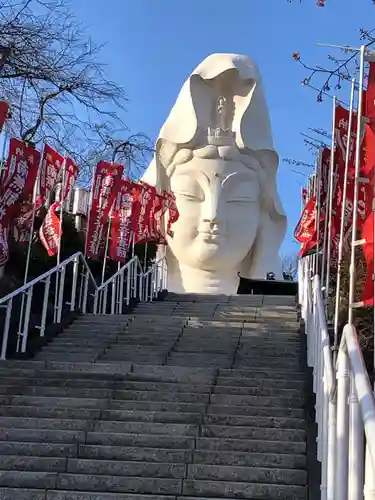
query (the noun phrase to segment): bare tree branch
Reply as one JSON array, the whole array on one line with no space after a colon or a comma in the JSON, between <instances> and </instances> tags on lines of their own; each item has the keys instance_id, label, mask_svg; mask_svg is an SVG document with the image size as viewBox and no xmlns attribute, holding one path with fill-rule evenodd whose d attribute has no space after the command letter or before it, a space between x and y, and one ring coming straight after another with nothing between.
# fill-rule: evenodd
<instances>
[{"instance_id":1,"label":"bare tree branch","mask_svg":"<svg viewBox=\"0 0 375 500\"><path fill-rule=\"evenodd\" d=\"M0 48L7 49L7 57L0 61L0 98L5 98L10 103L12 112L11 133L24 139L39 144L47 140L54 147L68 153L81 167L81 181L88 182L94 164L100 153L109 159L113 154L112 141L121 140L128 145L121 150L121 161L129 163L129 176L137 176L152 148L149 139L143 134L131 134L125 122L127 98L125 90L107 77L104 64L100 59L101 46L92 41L84 28L75 18L70 9L70 0L0 0Z\"/></svg>"}]
</instances>

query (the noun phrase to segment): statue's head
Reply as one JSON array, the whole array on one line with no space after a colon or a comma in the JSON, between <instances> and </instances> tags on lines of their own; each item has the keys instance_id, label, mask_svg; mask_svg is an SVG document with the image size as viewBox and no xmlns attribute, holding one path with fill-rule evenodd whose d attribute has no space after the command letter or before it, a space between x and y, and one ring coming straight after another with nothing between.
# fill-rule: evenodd
<instances>
[{"instance_id":1,"label":"statue's head","mask_svg":"<svg viewBox=\"0 0 375 500\"><path fill-rule=\"evenodd\" d=\"M273 147L269 115L258 70L255 64L246 56L227 54L214 54L205 59L194 71L185 83L169 116L162 128L157 141L155 158L147 170L143 180L162 189L172 190L175 194L180 216L179 220L172 226L173 236L168 238L168 270L177 268L181 264L206 271L235 270L245 277L265 278L267 272L274 272L277 278L281 276L278 252L286 231L286 219L277 194L276 179L278 156Z\"/></svg>"}]
</instances>

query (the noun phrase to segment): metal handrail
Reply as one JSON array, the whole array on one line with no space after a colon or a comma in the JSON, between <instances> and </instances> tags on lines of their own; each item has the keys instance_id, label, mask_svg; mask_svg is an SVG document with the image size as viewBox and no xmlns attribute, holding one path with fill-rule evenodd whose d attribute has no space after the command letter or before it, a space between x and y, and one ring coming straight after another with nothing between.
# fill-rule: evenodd
<instances>
[{"instance_id":1,"label":"metal handrail","mask_svg":"<svg viewBox=\"0 0 375 500\"><path fill-rule=\"evenodd\" d=\"M42 311L40 317L40 325L34 325L34 328L39 329L39 336L43 337L45 333L51 288L55 290L53 314L53 323L61 323L63 314L64 304L70 305L70 311L79 310L83 313L88 312L106 314L122 314L124 303L128 306L132 298L144 301L153 300L166 284L166 266L163 265L160 282L159 262L155 263L145 274L137 256L134 257L120 268L117 272L102 284L98 286L82 252L77 252L58 265L0 299L0 308L5 308L6 310L0 356L0 360L5 360L7 356L9 333L12 317L13 302L16 297L22 297L18 320L18 327L16 352L25 353L29 335L34 287L44 283L44 289ZM66 292L66 275L68 267L73 265L70 301L63 300ZM110 308L107 307L107 299L110 295ZM51 282L54 277L55 287L51 287ZM89 303L89 296L93 297L93 303ZM80 264L84 266L80 274ZM94 290L89 294L89 286Z\"/></svg>"},{"instance_id":2,"label":"metal handrail","mask_svg":"<svg viewBox=\"0 0 375 500\"><path fill-rule=\"evenodd\" d=\"M348 324L344 328L335 364L329 337L320 280L316 275L312 280L313 266L310 258L306 256L301 263L304 268L300 275L300 297L302 314L306 326L308 363L313 369L313 388L316 395L317 455L322 467L321 482L321 499L326 500L362 499L364 489L370 499L375 493L375 396L371 386L358 339L355 326ZM367 453L365 454L364 435L366 439Z\"/></svg>"},{"instance_id":3,"label":"metal handrail","mask_svg":"<svg viewBox=\"0 0 375 500\"><path fill-rule=\"evenodd\" d=\"M357 333L353 325L348 324L344 327L343 336L344 337L350 364L352 368L354 383L359 404L361 411L365 434L367 439L367 443L375 474L375 398L359 344Z\"/></svg>"},{"instance_id":4,"label":"metal handrail","mask_svg":"<svg viewBox=\"0 0 375 500\"><path fill-rule=\"evenodd\" d=\"M129 267L135 262L136 262L141 270L142 274L143 273L143 269L139 260L138 256L134 256L131 260L126 263L113 275L107 279L104 283L97 287L98 292L99 291L107 286L113 282L117 278Z\"/></svg>"},{"instance_id":5,"label":"metal handrail","mask_svg":"<svg viewBox=\"0 0 375 500\"><path fill-rule=\"evenodd\" d=\"M58 265L22 286L5 296L0 299L0 307L11 299L22 293L25 293L28 289L41 282L42 282L49 277L66 266L68 264L74 261L77 257L81 259L82 262L86 268L89 276L94 285L96 286L96 282L86 261L82 253L81 252L77 252L62 262Z\"/></svg>"}]
</instances>

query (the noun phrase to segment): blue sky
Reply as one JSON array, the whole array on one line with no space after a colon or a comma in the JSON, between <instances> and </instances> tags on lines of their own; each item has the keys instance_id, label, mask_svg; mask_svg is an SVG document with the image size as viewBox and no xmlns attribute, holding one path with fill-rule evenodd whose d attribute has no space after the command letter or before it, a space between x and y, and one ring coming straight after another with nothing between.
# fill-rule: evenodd
<instances>
[{"instance_id":1,"label":"blue sky","mask_svg":"<svg viewBox=\"0 0 375 500\"><path fill-rule=\"evenodd\" d=\"M275 146L281 159L287 157L311 163L312 158L299 132L306 132L311 127L331 129L332 102L327 98L321 105L317 103L314 91L302 86L301 81L308 74L292 58L292 53L298 51L310 65L326 64L328 50L317 46L316 42L359 46L358 28L367 26L368 20L375 19L375 8L370 0L329 0L324 8L316 8L316 0L293 0L292 5L283 0L139 0L74 0L73 4L76 16L87 28L89 34L98 42L106 42L102 55L109 77L124 86L129 98L127 122L133 132L143 132L155 139L172 106L183 83L198 63L211 53L218 52L242 53L249 56L257 62L261 70L271 116ZM304 182L304 177L294 173L291 166L280 161L278 176L279 191L288 219L288 233L283 246L283 253L297 251L298 247L293 241L292 233L299 216L300 206L300 182ZM342 89L340 98L349 101L349 89Z\"/></svg>"}]
</instances>

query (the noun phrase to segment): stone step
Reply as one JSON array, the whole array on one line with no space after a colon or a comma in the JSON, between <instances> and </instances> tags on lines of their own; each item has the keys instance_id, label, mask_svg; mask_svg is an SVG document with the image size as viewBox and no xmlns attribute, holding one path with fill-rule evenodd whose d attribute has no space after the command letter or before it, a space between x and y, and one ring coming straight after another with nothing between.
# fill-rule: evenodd
<instances>
[{"instance_id":1,"label":"stone step","mask_svg":"<svg viewBox=\"0 0 375 500\"><path fill-rule=\"evenodd\" d=\"M57 408L74 408L97 409L106 409L108 406L108 399L102 399L83 398L79 397L75 398L69 397L50 397L32 396L19 395L10 397L12 405L19 406L23 405L28 406L54 407Z\"/></svg>"},{"instance_id":2,"label":"stone step","mask_svg":"<svg viewBox=\"0 0 375 500\"><path fill-rule=\"evenodd\" d=\"M99 356L98 360L109 362L113 361L116 362L122 362L120 361L130 362L134 361L138 363L152 364L156 364L163 365L168 352L168 348L163 352L156 352L148 354L142 353L136 354L126 353L126 351L122 352L118 352L114 349Z\"/></svg>"},{"instance_id":3,"label":"stone step","mask_svg":"<svg viewBox=\"0 0 375 500\"><path fill-rule=\"evenodd\" d=\"M132 367L132 375L136 377L140 377L144 380L171 381L187 383L208 384L212 384L216 376L216 370L208 368L194 368L178 366L149 366L133 364Z\"/></svg>"},{"instance_id":4,"label":"stone step","mask_svg":"<svg viewBox=\"0 0 375 500\"><path fill-rule=\"evenodd\" d=\"M205 437L243 439L248 439L272 441L304 442L306 437L305 430L297 429L286 429L276 428L256 427L234 426L216 425L202 425L200 436Z\"/></svg>"},{"instance_id":5,"label":"stone step","mask_svg":"<svg viewBox=\"0 0 375 500\"><path fill-rule=\"evenodd\" d=\"M50 457L34 456L12 455L0 455L0 471L14 471L45 472L67 472L67 462L72 459L67 459L64 457Z\"/></svg>"},{"instance_id":6,"label":"stone step","mask_svg":"<svg viewBox=\"0 0 375 500\"><path fill-rule=\"evenodd\" d=\"M33 442L0 441L0 455L13 455L39 457L76 457L78 454L78 445L76 444L51 443Z\"/></svg>"},{"instance_id":7,"label":"stone step","mask_svg":"<svg viewBox=\"0 0 375 500\"><path fill-rule=\"evenodd\" d=\"M144 462L104 460L96 459L71 459L67 459L66 472L73 474L83 474L88 476L95 474L117 476L117 477L126 476L164 478L184 478L186 475L186 465L181 463L176 464L161 462ZM1 456L0 463L1 465Z\"/></svg>"},{"instance_id":8,"label":"stone step","mask_svg":"<svg viewBox=\"0 0 375 500\"><path fill-rule=\"evenodd\" d=\"M277 368L270 370L266 368L260 369L255 369L250 367L246 369L234 369L230 370L220 369L219 372L219 376L234 377L243 379L243 380L256 378L267 379L273 379L276 377L280 379L289 380L294 380L305 381L306 377L305 373L301 370L282 368Z\"/></svg>"},{"instance_id":9,"label":"stone step","mask_svg":"<svg viewBox=\"0 0 375 500\"><path fill-rule=\"evenodd\" d=\"M64 430L87 430L93 428L93 421L76 419L56 419L46 418L20 417L0 417L0 429L27 429Z\"/></svg>"},{"instance_id":10,"label":"stone step","mask_svg":"<svg viewBox=\"0 0 375 500\"><path fill-rule=\"evenodd\" d=\"M301 418L279 417L251 416L219 415L221 414L203 416L203 422L205 425L236 426L277 428L282 429L298 429L305 430L305 421Z\"/></svg>"},{"instance_id":11,"label":"stone step","mask_svg":"<svg viewBox=\"0 0 375 500\"><path fill-rule=\"evenodd\" d=\"M78 492L63 490L49 490L47 491L38 489L0 488L0 496L1 500L170 500L175 497L156 495L147 495L119 493L119 494L114 493L94 492Z\"/></svg>"},{"instance_id":12,"label":"stone step","mask_svg":"<svg viewBox=\"0 0 375 500\"><path fill-rule=\"evenodd\" d=\"M97 388L112 389L116 387L122 387L123 382L114 380L105 380L78 378L52 378L46 377L42 378L38 378L12 377L14 378L9 378L1 382L3 382L10 386L17 385L22 387L29 386L58 387L87 388Z\"/></svg>"},{"instance_id":13,"label":"stone step","mask_svg":"<svg viewBox=\"0 0 375 500\"><path fill-rule=\"evenodd\" d=\"M199 432L199 426L192 424L170 423L146 422L135 422L105 421L97 421L93 427L93 432L105 433L138 434L156 434L172 436L197 436Z\"/></svg>"},{"instance_id":14,"label":"stone step","mask_svg":"<svg viewBox=\"0 0 375 500\"><path fill-rule=\"evenodd\" d=\"M301 408L276 407L276 406L269 407L255 406L248 406L220 405L210 404L207 408L207 413L214 415L258 416L268 417L297 418L304 418L304 410Z\"/></svg>"},{"instance_id":15,"label":"stone step","mask_svg":"<svg viewBox=\"0 0 375 500\"><path fill-rule=\"evenodd\" d=\"M303 390L305 387L305 382L301 380L269 378L248 378L224 376L219 376L217 380L217 386L257 387L269 387L290 389L294 389Z\"/></svg>"},{"instance_id":16,"label":"stone step","mask_svg":"<svg viewBox=\"0 0 375 500\"><path fill-rule=\"evenodd\" d=\"M237 386L221 385L217 384L213 389L214 394L241 395L253 396L278 397L285 397L290 399L296 397L297 399L303 396L303 391L296 389L290 389L271 387L245 387Z\"/></svg>"},{"instance_id":17,"label":"stone step","mask_svg":"<svg viewBox=\"0 0 375 500\"><path fill-rule=\"evenodd\" d=\"M0 441L7 441L45 443L61 443L68 444L85 443L85 431L59 430L31 429L0 428Z\"/></svg>"},{"instance_id":18,"label":"stone step","mask_svg":"<svg viewBox=\"0 0 375 500\"><path fill-rule=\"evenodd\" d=\"M239 439L224 437L200 437L196 439L196 449L206 451L225 452L230 451L251 453L278 453L281 451L285 454L300 454L304 455L306 452L306 445L305 441L280 441L250 439L244 438Z\"/></svg>"},{"instance_id":19,"label":"stone step","mask_svg":"<svg viewBox=\"0 0 375 500\"><path fill-rule=\"evenodd\" d=\"M45 489L59 489L91 491L138 493L149 494L159 494L177 495L181 492L182 484L182 479L135 477L75 474L44 472L6 471L0 471L0 487L11 487Z\"/></svg>"},{"instance_id":20,"label":"stone step","mask_svg":"<svg viewBox=\"0 0 375 500\"><path fill-rule=\"evenodd\" d=\"M295 469L264 468L256 467L258 468L227 465L188 464L187 469L187 478L197 480L213 480L242 482L253 483L258 483L292 485L306 485L307 477L306 471Z\"/></svg>"},{"instance_id":21,"label":"stone step","mask_svg":"<svg viewBox=\"0 0 375 500\"><path fill-rule=\"evenodd\" d=\"M262 406L296 408L301 408L304 406L305 400L303 395L291 395L293 396L285 395L283 397L273 396L253 396L239 395L217 394L212 394L210 400L213 405L228 406Z\"/></svg>"},{"instance_id":22,"label":"stone step","mask_svg":"<svg viewBox=\"0 0 375 500\"><path fill-rule=\"evenodd\" d=\"M0 487L0 498L3 500L46 500L46 490L35 489L13 488L6 488Z\"/></svg>"},{"instance_id":23,"label":"stone step","mask_svg":"<svg viewBox=\"0 0 375 500\"><path fill-rule=\"evenodd\" d=\"M114 410L129 411L143 411L168 412L191 413L204 413L206 407L206 403L191 403L156 401L128 401L112 400L109 404L110 409Z\"/></svg>"},{"instance_id":24,"label":"stone step","mask_svg":"<svg viewBox=\"0 0 375 500\"><path fill-rule=\"evenodd\" d=\"M88 354L84 352L77 354L57 353L45 351L38 353L35 360L61 361L65 361L69 360L71 362L81 362L79 361L88 362L94 362L98 356L98 354Z\"/></svg>"},{"instance_id":25,"label":"stone step","mask_svg":"<svg viewBox=\"0 0 375 500\"><path fill-rule=\"evenodd\" d=\"M283 469L300 469L304 470L306 467L306 456L302 454L260 453L256 453L225 451L213 451L197 450L193 452L192 462L196 464L207 464L230 465L252 467L279 467Z\"/></svg>"},{"instance_id":26,"label":"stone step","mask_svg":"<svg viewBox=\"0 0 375 500\"><path fill-rule=\"evenodd\" d=\"M180 435L174 436L163 434L136 434L132 433L128 434L115 432L88 432L85 444L92 445L117 446L128 447L138 447L164 449L186 450L188 451L194 449L195 443L195 436L186 436Z\"/></svg>"},{"instance_id":27,"label":"stone step","mask_svg":"<svg viewBox=\"0 0 375 500\"><path fill-rule=\"evenodd\" d=\"M194 500L202 500L204 499L199 497L222 498L240 498L248 500L277 500L305 500L306 496L306 488L303 486L287 485L246 483L223 481L186 480L184 480L183 489L184 500L193 500L188 496L194 497Z\"/></svg>"},{"instance_id":28,"label":"stone step","mask_svg":"<svg viewBox=\"0 0 375 500\"><path fill-rule=\"evenodd\" d=\"M79 457L89 459L112 460L123 461L152 462L187 463L192 463L192 452L190 451L174 449L130 447L124 446L79 445L78 450Z\"/></svg>"},{"instance_id":29,"label":"stone step","mask_svg":"<svg viewBox=\"0 0 375 500\"><path fill-rule=\"evenodd\" d=\"M204 403L208 403L209 399L209 395L204 393L180 392L176 392L170 391L166 392L154 391L146 391L116 390L113 394L114 399L122 400L143 401L162 401L169 402Z\"/></svg>"}]
</instances>

